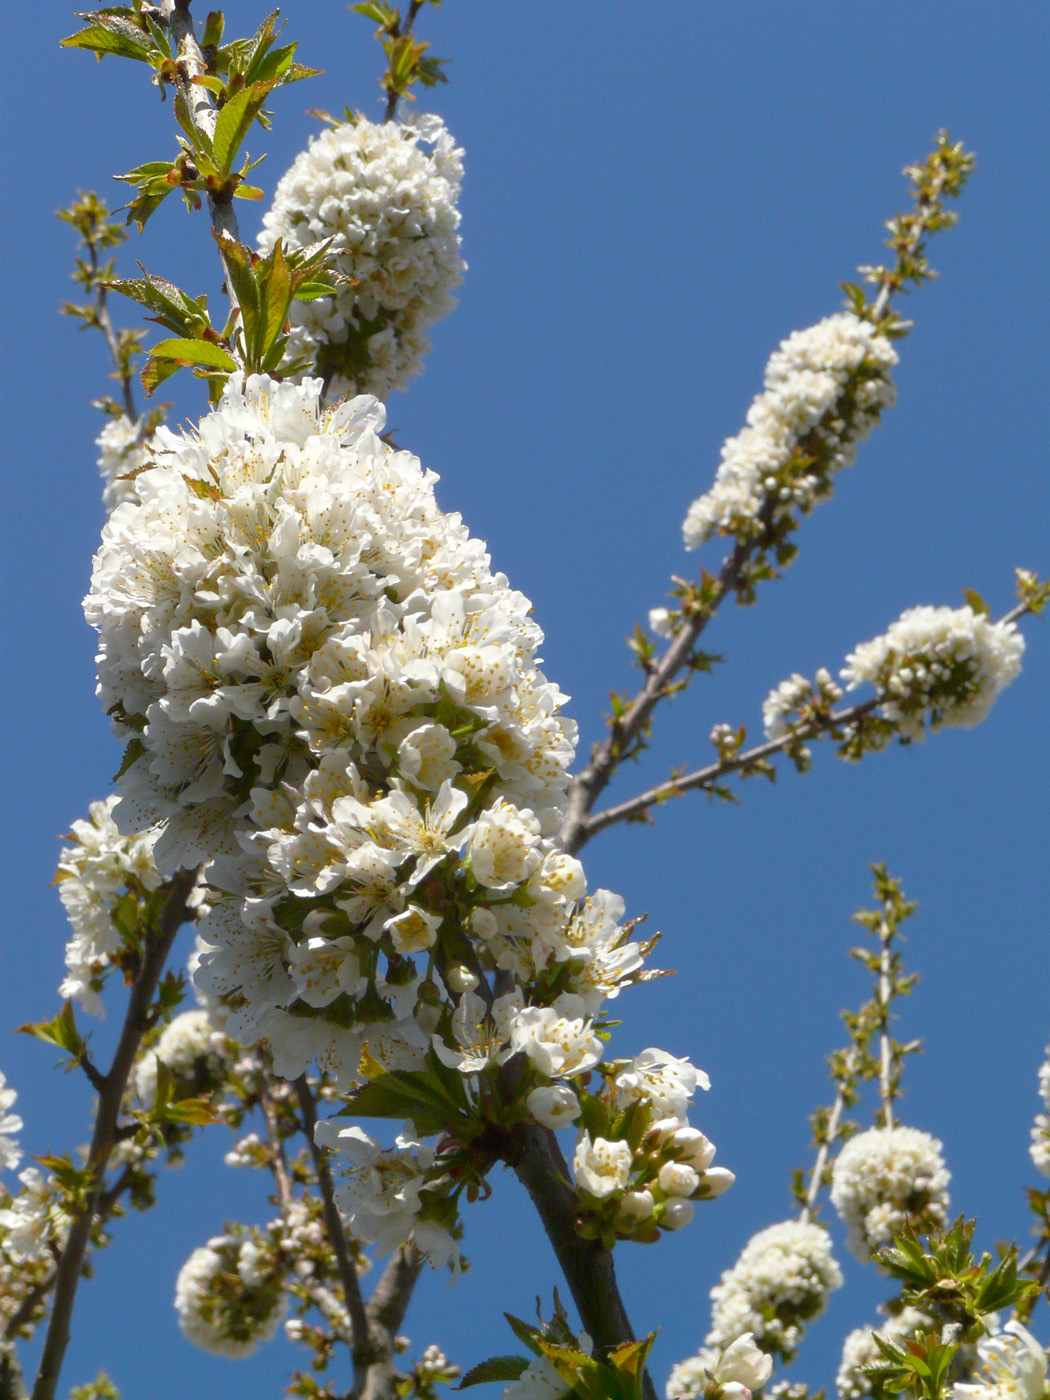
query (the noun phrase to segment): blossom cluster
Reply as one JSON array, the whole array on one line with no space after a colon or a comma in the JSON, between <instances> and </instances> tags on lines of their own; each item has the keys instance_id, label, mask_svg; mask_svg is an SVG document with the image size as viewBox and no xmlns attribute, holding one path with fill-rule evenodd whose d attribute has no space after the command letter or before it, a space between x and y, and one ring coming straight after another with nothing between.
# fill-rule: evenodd
<instances>
[{"instance_id":1,"label":"blossom cluster","mask_svg":"<svg viewBox=\"0 0 1050 1400\"><path fill-rule=\"evenodd\" d=\"M28 1167L21 1172L18 1179L22 1184L22 1191L8 1198L0 1212L0 1246L5 1254L15 1261L33 1261L47 1254L50 1249L63 1247L68 1234L71 1222L53 1175L46 1176L36 1167Z\"/></svg>"},{"instance_id":2,"label":"blossom cluster","mask_svg":"<svg viewBox=\"0 0 1050 1400\"><path fill-rule=\"evenodd\" d=\"M232 1047L227 1037L216 1028L208 1011L199 1008L182 1013L171 1020L154 1040L146 1042L133 1067L130 1086L145 1109L153 1107L156 1090L159 1063L163 1064L179 1083L179 1098L188 1095L199 1096L215 1090L223 1083Z\"/></svg>"},{"instance_id":3,"label":"blossom cluster","mask_svg":"<svg viewBox=\"0 0 1050 1400\"><path fill-rule=\"evenodd\" d=\"M848 657L841 675L851 689L866 681L877 687L883 716L893 722L903 737L923 739L926 725L971 728L985 718L999 693L1019 674L1025 641L1013 621L995 622L968 605L960 608L922 606L906 610L884 635L858 646Z\"/></svg>"},{"instance_id":4,"label":"blossom cluster","mask_svg":"<svg viewBox=\"0 0 1050 1400\"><path fill-rule=\"evenodd\" d=\"M10 1170L17 1166L22 1154L15 1135L22 1131L23 1122L20 1116L10 1111L17 1099L17 1092L6 1085L6 1078L0 1070L0 1170Z\"/></svg>"},{"instance_id":5,"label":"blossom cluster","mask_svg":"<svg viewBox=\"0 0 1050 1400\"><path fill-rule=\"evenodd\" d=\"M702 1348L697 1355L678 1363L673 1367L665 1389L666 1400L693 1400L710 1390L735 1400L749 1400L752 1392L762 1389L772 1373L774 1359L756 1345L752 1333L742 1334L723 1348Z\"/></svg>"},{"instance_id":6,"label":"blossom cluster","mask_svg":"<svg viewBox=\"0 0 1050 1400\"><path fill-rule=\"evenodd\" d=\"M853 462L858 445L896 397L889 372L898 358L888 338L867 321L847 311L831 316L783 341L767 363L763 392L752 402L743 431L726 441L712 489L691 504L682 529L687 548L695 548L715 534L736 536L741 542L756 538L766 527L798 510L804 513L832 492L831 476Z\"/></svg>"},{"instance_id":7,"label":"blossom cluster","mask_svg":"<svg viewBox=\"0 0 1050 1400\"><path fill-rule=\"evenodd\" d=\"M877 1328L866 1326L854 1329L846 1336L836 1379L836 1386L839 1400L860 1400L873 1392L872 1378L864 1371L886 1364L886 1358L879 1348L878 1340L898 1344L914 1335L920 1329L930 1326L930 1319L918 1309L906 1307Z\"/></svg>"},{"instance_id":8,"label":"blossom cluster","mask_svg":"<svg viewBox=\"0 0 1050 1400\"><path fill-rule=\"evenodd\" d=\"M735 1264L722 1274L720 1282L712 1289L712 1325L705 1342L709 1348L722 1348L749 1332L761 1350L789 1361L797 1348L805 1325L824 1310L830 1292L842 1285L842 1273L832 1255L830 1237L820 1225L790 1219L764 1229L750 1239Z\"/></svg>"},{"instance_id":9,"label":"blossom cluster","mask_svg":"<svg viewBox=\"0 0 1050 1400\"><path fill-rule=\"evenodd\" d=\"M180 1271L176 1282L175 1305L181 1330L193 1344L211 1353L232 1358L246 1357L276 1333L286 1309L282 1266L269 1241L256 1232L237 1229L209 1239L206 1245L194 1250Z\"/></svg>"},{"instance_id":10,"label":"blossom cluster","mask_svg":"<svg viewBox=\"0 0 1050 1400\"><path fill-rule=\"evenodd\" d=\"M128 934L135 928L142 901L163 883L152 858L157 831L137 831L122 836L112 816L117 796L90 803L88 819L75 821L69 834L70 844L62 848L55 879L72 931L65 955L67 974L59 989L63 997L79 1001L87 1012L104 1015L100 993L106 973L112 967Z\"/></svg>"},{"instance_id":11,"label":"blossom cluster","mask_svg":"<svg viewBox=\"0 0 1050 1400\"><path fill-rule=\"evenodd\" d=\"M834 681L826 669L820 668L812 682L796 672L770 693L763 705L763 718L766 737L771 740L779 740L788 735L799 721L804 722L818 713L825 713L842 697L843 691Z\"/></svg>"},{"instance_id":12,"label":"blossom cluster","mask_svg":"<svg viewBox=\"0 0 1050 1400\"><path fill-rule=\"evenodd\" d=\"M1039 1090L1045 1111L1036 1117L1031 1133L1032 1140L1030 1152L1034 1165L1045 1175L1050 1176L1050 1046L1047 1046L1047 1058L1039 1070Z\"/></svg>"},{"instance_id":13,"label":"blossom cluster","mask_svg":"<svg viewBox=\"0 0 1050 1400\"><path fill-rule=\"evenodd\" d=\"M103 483L103 502L107 512L134 496L134 477L149 461L148 437L143 419L133 420L121 412L109 418L95 442L100 452L97 463Z\"/></svg>"},{"instance_id":14,"label":"blossom cluster","mask_svg":"<svg viewBox=\"0 0 1050 1400\"><path fill-rule=\"evenodd\" d=\"M279 182L259 239L260 251L270 252L279 237L290 250L330 239L330 262L347 282L330 297L292 303L288 359L305 359L327 380L332 398L351 393L372 393L383 400L419 373L429 346L426 330L455 306L452 294L465 268L460 253L458 198L462 176L462 153L437 116L419 115L402 122L372 123L360 116L314 137Z\"/></svg>"},{"instance_id":15,"label":"blossom cluster","mask_svg":"<svg viewBox=\"0 0 1050 1400\"><path fill-rule=\"evenodd\" d=\"M573 1169L583 1217L582 1233L602 1237L609 1246L616 1237L653 1243L660 1230L679 1230L693 1219L694 1202L718 1198L734 1181L733 1172L712 1165L716 1147L700 1130L689 1125L687 1109L696 1087L709 1088L708 1077L687 1061L650 1046L631 1061L615 1061L602 1068L604 1083L600 1092L583 1100L584 1125L579 1129L573 1160Z\"/></svg>"},{"instance_id":16,"label":"blossom cluster","mask_svg":"<svg viewBox=\"0 0 1050 1400\"><path fill-rule=\"evenodd\" d=\"M893 1235L909 1227L925 1234L941 1232L947 1223L949 1205L948 1186L950 1176L941 1153L942 1143L921 1130L901 1126L867 1130L848 1140L834 1162L830 1197L848 1232L848 1248L864 1263L876 1250L891 1243Z\"/></svg>"},{"instance_id":17,"label":"blossom cluster","mask_svg":"<svg viewBox=\"0 0 1050 1400\"><path fill-rule=\"evenodd\" d=\"M136 477L134 498L116 508L103 533L85 611L100 631L99 691L128 747L114 818L123 831L159 827L152 858L162 875L205 861L209 908L199 922L198 990L226 1002L229 1034L244 1045L267 1041L278 1076L297 1078L314 1059L343 1092L385 1070L460 1075L449 1108L470 1120L513 1055L523 1064L509 1121L573 1122L584 1096L578 1081L603 1055L598 1023L604 1002L640 978L647 944L631 940L622 900L606 890L588 892L583 867L556 846L576 730L559 712L564 698L536 666L540 628L459 517L437 509L433 474L380 439L384 410L367 396L324 409L320 379L297 384L234 375L218 407L189 435L158 428L151 467ZM412 1227L433 1259L453 1259L454 1212L422 1184L451 1174L409 1126L395 1150L400 1167L366 1137L328 1132L326 1142L347 1157L344 1202L361 1236L389 1248ZM683 1171L653 1205L706 1190ZM643 1134L652 1124L657 1092L635 1120ZM488 1000L488 976L512 988Z\"/></svg>"}]
</instances>

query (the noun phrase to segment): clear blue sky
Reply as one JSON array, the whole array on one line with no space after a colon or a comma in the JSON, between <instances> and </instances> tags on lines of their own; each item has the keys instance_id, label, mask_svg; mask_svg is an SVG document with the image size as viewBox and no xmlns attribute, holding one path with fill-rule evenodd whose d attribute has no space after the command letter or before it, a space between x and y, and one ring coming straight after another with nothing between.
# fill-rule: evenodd
<instances>
[{"instance_id":1,"label":"clear blue sky","mask_svg":"<svg viewBox=\"0 0 1050 1400\"><path fill-rule=\"evenodd\" d=\"M585 745L598 737L608 689L632 684L623 638L664 596L668 574L696 569L678 534L687 503L709 483L723 438L737 429L779 339L839 307L837 282L880 255L880 222L905 200L900 171L945 124L979 155L958 228L932 245L940 278L908 305L916 323L897 374L899 403L801 535L802 556L751 610L727 609L709 635L727 663L662 714L650 758L619 781L619 797L707 756L711 723L746 721L757 734L764 694L791 671L830 667L914 603L959 604L962 585L980 590L998 614L1011 605L1013 565L1049 571L1047 452L1048 9L1037 3L707 3L495 4L449 0L420 25L453 78L432 100L466 150L463 237L469 267L457 312L437 329L427 373L389 407L398 439L442 475L438 498L488 540L496 563L536 604L548 674L570 693ZM827 1096L824 1056L841 1041L836 1012L864 994L848 915L869 898L868 862L884 859L922 906L907 951L924 976L900 1026L928 1050L908 1066L902 1119L944 1139L956 1209L979 1214L981 1242L1023 1234L1036 1070L1050 1032L1046 827L1048 623L1028 621L1025 671L983 727L846 766L819 752L813 773L745 788L739 809L687 798L659 812L656 826L607 832L585 854L591 886L610 885L666 935L657 960L679 972L623 999L622 1051L654 1044L693 1058L713 1080L695 1115L739 1183L678 1236L617 1253L628 1307L639 1330L663 1326L654 1366L661 1389L671 1362L694 1351L709 1323L708 1290L753 1232L789 1214L788 1170L808 1161L806 1115ZM51 879L59 834L110 786L118 755L93 694L93 640L78 609L102 517L92 442L101 422L88 401L108 389L102 343L54 314L69 290L72 237L51 215L81 187L124 197L109 176L174 150L171 113L138 67L57 50L76 23L63 4L16 5L6 19L6 467L6 884L0 1066L20 1093L29 1151L64 1151L89 1135L86 1085L51 1071L48 1048L5 1029L54 1010L66 929ZM256 1181L221 1167L225 1130L215 1130L161 1186L157 1211L125 1221L82 1296L65 1380L81 1384L105 1364L127 1397L277 1394L294 1353L280 1341L246 1364L205 1357L179 1335L170 1301L179 1264L227 1218L266 1219ZM497 1176L495 1198L467 1218L471 1272L453 1288L427 1275L405 1327L417 1350L435 1340L463 1364L512 1348L500 1311L525 1313L557 1283L553 1257L515 1181ZM317 124L302 109L353 105L378 118L380 55L368 25L335 0L293 0L284 11L303 60L326 75L277 95L270 157L258 173L268 192ZM219 292L206 223L171 201L124 254L196 291ZM869 1319L885 1285L843 1258L848 1278L792 1372L814 1384L831 1384L844 1331ZM229 27L247 32L268 7L234 0ZM200 414L199 385L186 380L176 416Z\"/></svg>"}]
</instances>

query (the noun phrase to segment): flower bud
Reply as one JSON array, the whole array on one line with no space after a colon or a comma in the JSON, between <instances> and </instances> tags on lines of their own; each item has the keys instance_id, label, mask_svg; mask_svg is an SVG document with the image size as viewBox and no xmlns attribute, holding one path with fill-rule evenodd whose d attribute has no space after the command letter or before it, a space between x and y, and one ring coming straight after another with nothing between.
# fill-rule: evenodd
<instances>
[{"instance_id":1,"label":"flower bud","mask_svg":"<svg viewBox=\"0 0 1050 1400\"><path fill-rule=\"evenodd\" d=\"M673 1147L676 1160L687 1163L698 1172L704 1172L714 1158L716 1150L715 1146L700 1130L690 1127L683 1127L674 1134Z\"/></svg>"},{"instance_id":2,"label":"flower bud","mask_svg":"<svg viewBox=\"0 0 1050 1400\"><path fill-rule=\"evenodd\" d=\"M674 1161L664 1163L660 1169L658 1179L660 1188L669 1196L684 1198L692 1195L700 1183L700 1176L690 1165Z\"/></svg>"},{"instance_id":3,"label":"flower bud","mask_svg":"<svg viewBox=\"0 0 1050 1400\"><path fill-rule=\"evenodd\" d=\"M735 1174L727 1169L720 1167L713 1167L706 1171L701 1179L697 1197L704 1199L714 1199L728 1190L735 1180Z\"/></svg>"},{"instance_id":4,"label":"flower bud","mask_svg":"<svg viewBox=\"0 0 1050 1400\"><path fill-rule=\"evenodd\" d=\"M654 1199L648 1190L626 1192L620 1203L618 1217L621 1221L630 1222L640 1222L651 1217L654 1211Z\"/></svg>"},{"instance_id":5,"label":"flower bud","mask_svg":"<svg viewBox=\"0 0 1050 1400\"><path fill-rule=\"evenodd\" d=\"M662 1223L667 1230L677 1230L687 1225L693 1218L694 1209L690 1201L679 1198L673 1198L665 1204Z\"/></svg>"},{"instance_id":6,"label":"flower bud","mask_svg":"<svg viewBox=\"0 0 1050 1400\"><path fill-rule=\"evenodd\" d=\"M451 991L461 994L468 991L472 991L479 985L479 979L466 967L462 965L454 965L448 972L445 979Z\"/></svg>"}]
</instances>

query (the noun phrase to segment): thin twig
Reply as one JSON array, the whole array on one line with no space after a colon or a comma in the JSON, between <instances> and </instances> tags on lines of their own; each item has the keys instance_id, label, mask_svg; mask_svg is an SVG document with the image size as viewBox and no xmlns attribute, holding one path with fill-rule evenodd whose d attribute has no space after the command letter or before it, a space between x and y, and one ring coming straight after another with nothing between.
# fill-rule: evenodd
<instances>
[{"instance_id":1,"label":"thin twig","mask_svg":"<svg viewBox=\"0 0 1050 1400\"><path fill-rule=\"evenodd\" d=\"M324 1218L340 1281L342 1285L351 1326L355 1387L360 1373L364 1372L372 1358L369 1324L357 1274L335 1198L333 1182L324 1151L315 1141L317 1118L313 1094L304 1074L293 1083L300 1109L304 1131L313 1160L322 1199Z\"/></svg>"},{"instance_id":2,"label":"thin twig","mask_svg":"<svg viewBox=\"0 0 1050 1400\"><path fill-rule=\"evenodd\" d=\"M884 916L879 922L880 960L877 998L879 1009L879 1089L883 1118L882 1127L888 1130L893 1129L893 1086L892 1082L894 1061L892 1042L889 1031L890 1023L890 1004L893 997L891 944L893 933Z\"/></svg>"},{"instance_id":3,"label":"thin twig","mask_svg":"<svg viewBox=\"0 0 1050 1400\"><path fill-rule=\"evenodd\" d=\"M414 21L426 0L411 0L404 22L397 25L391 33L391 38L396 39L411 35ZM387 101L383 119L384 124L395 120L400 95L399 91L392 87L387 87Z\"/></svg>"},{"instance_id":4,"label":"thin twig","mask_svg":"<svg viewBox=\"0 0 1050 1400\"><path fill-rule=\"evenodd\" d=\"M261 1051L256 1058L260 1080L259 1098L270 1152L270 1166L277 1189L278 1203L283 1216L287 1215L294 1201L292 1182L283 1141L280 1135L276 1109L270 1089L268 1080L269 1064Z\"/></svg>"},{"instance_id":5,"label":"thin twig","mask_svg":"<svg viewBox=\"0 0 1050 1400\"><path fill-rule=\"evenodd\" d=\"M138 414L134 398L131 375L126 372L126 361L122 358L118 338L113 326L108 308L106 288L97 281L99 266L97 247L92 243L87 244L93 277L92 282L95 292L95 322L103 335L121 387L125 413L132 422L137 420Z\"/></svg>"},{"instance_id":6,"label":"thin twig","mask_svg":"<svg viewBox=\"0 0 1050 1400\"><path fill-rule=\"evenodd\" d=\"M856 1060L856 1050L851 1048L846 1057L841 1076L837 1081L837 1091L817 1153L804 1205L800 1213L800 1223L809 1223L822 1184L828 1156L837 1135L841 1118L846 1102L846 1093L843 1080L851 1077Z\"/></svg>"},{"instance_id":7,"label":"thin twig","mask_svg":"<svg viewBox=\"0 0 1050 1400\"><path fill-rule=\"evenodd\" d=\"M151 1024L150 1006L177 932L190 916L186 901L196 882L196 870L181 871L168 882L168 894L156 928L146 933L141 966L130 993L121 1035L100 1097L86 1165L93 1171L93 1184L84 1207L74 1217L55 1273L55 1299L31 1400L53 1400L70 1335L72 1311L111 1152L115 1144L117 1125L128 1078L142 1039Z\"/></svg>"},{"instance_id":8,"label":"thin twig","mask_svg":"<svg viewBox=\"0 0 1050 1400\"><path fill-rule=\"evenodd\" d=\"M369 1300L366 1310L368 1316L373 1358L365 1368L348 1400L390 1400L398 1373L393 1363L397 1335L422 1268L423 1258L411 1243L400 1247L390 1258Z\"/></svg>"},{"instance_id":9,"label":"thin twig","mask_svg":"<svg viewBox=\"0 0 1050 1400\"><path fill-rule=\"evenodd\" d=\"M642 817L649 808L689 791L709 788L720 778L728 774L757 765L787 748L793 742L804 741L849 725L869 713L881 702L879 698L873 698L841 711L831 713L825 721L813 729L795 731L777 739L770 740L747 751L662 783L614 807L606 808L585 819L581 825L573 850L578 850L598 832L618 822Z\"/></svg>"}]
</instances>

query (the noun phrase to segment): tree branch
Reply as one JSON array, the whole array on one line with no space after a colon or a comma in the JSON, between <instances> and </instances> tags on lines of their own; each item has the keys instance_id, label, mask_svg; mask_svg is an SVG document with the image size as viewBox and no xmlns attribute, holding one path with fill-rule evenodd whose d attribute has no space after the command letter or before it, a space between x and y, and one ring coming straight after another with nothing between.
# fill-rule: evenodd
<instances>
[{"instance_id":1,"label":"tree branch","mask_svg":"<svg viewBox=\"0 0 1050 1400\"><path fill-rule=\"evenodd\" d=\"M54 1303L31 1400L53 1400L70 1335L72 1311L111 1152L115 1144L117 1124L130 1071L143 1036L150 1025L150 1007L177 931L190 916L186 901L195 884L196 870L180 871L168 883L168 895L155 929L149 930L144 939L142 963L130 993L121 1035L99 1099L87 1164L93 1173L93 1184L87 1203L73 1218L71 1228L56 1269Z\"/></svg>"},{"instance_id":2,"label":"tree branch","mask_svg":"<svg viewBox=\"0 0 1050 1400\"><path fill-rule=\"evenodd\" d=\"M348 1400L391 1400L398 1374L393 1362L396 1338L423 1265L423 1258L412 1244L402 1245L390 1258L367 1304L367 1311L373 1358L363 1370Z\"/></svg>"},{"instance_id":3,"label":"tree branch","mask_svg":"<svg viewBox=\"0 0 1050 1400\"><path fill-rule=\"evenodd\" d=\"M592 1339L597 1352L602 1353L635 1337L618 1289L612 1254L597 1241L582 1239L576 1231L576 1197L569 1183L568 1168L553 1131L535 1124L521 1124L504 1156L530 1195L555 1252L559 1264L568 1283L583 1327ZM656 1400L656 1390L647 1374L644 1383L644 1400Z\"/></svg>"},{"instance_id":4,"label":"tree branch","mask_svg":"<svg viewBox=\"0 0 1050 1400\"><path fill-rule=\"evenodd\" d=\"M341 1217L335 1199L333 1182L324 1151L315 1141L317 1118L313 1094L304 1075L293 1082L302 1117L304 1131L314 1164L322 1199L324 1218L340 1281L342 1285L351 1326L353 1360L356 1392L359 1380L373 1359L368 1319L355 1266L351 1256Z\"/></svg>"},{"instance_id":5,"label":"tree branch","mask_svg":"<svg viewBox=\"0 0 1050 1400\"><path fill-rule=\"evenodd\" d=\"M824 724L805 730L797 730L782 737L764 743L742 753L657 785L630 799L585 818L579 825L573 851L577 851L598 832L615 823L643 817L649 808L689 791L710 789L719 778L731 773L756 766L787 748L793 743L831 734L838 728L848 726L872 711L882 700L873 698L844 710L832 713Z\"/></svg>"}]
</instances>

